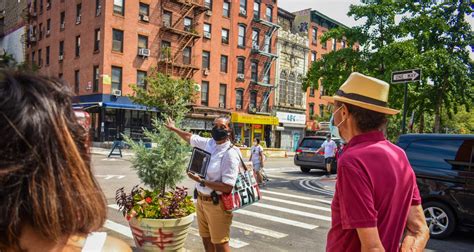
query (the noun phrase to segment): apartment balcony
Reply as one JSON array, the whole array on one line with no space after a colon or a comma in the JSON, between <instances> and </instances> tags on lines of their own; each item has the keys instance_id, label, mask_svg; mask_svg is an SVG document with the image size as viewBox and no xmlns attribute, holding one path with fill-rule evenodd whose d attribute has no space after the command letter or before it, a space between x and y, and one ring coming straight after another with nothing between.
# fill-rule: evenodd
<instances>
[{"instance_id":1,"label":"apartment balcony","mask_svg":"<svg viewBox=\"0 0 474 252\"><path fill-rule=\"evenodd\" d=\"M253 22L261 24L273 29L278 29L282 27L277 24L272 22L271 22L265 19L259 18L261 17L254 16L252 20L253 20Z\"/></svg>"},{"instance_id":2,"label":"apartment balcony","mask_svg":"<svg viewBox=\"0 0 474 252\"><path fill-rule=\"evenodd\" d=\"M195 70L199 70L200 68L197 63L198 63L199 58L195 56L191 57L184 57L181 52L177 54L175 53L174 55L170 53L165 50L162 50L162 51L159 58L158 59L158 64L166 65L171 66L176 68L187 69Z\"/></svg>"},{"instance_id":3,"label":"apartment balcony","mask_svg":"<svg viewBox=\"0 0 474 252\"><path fill-rule=\"evenodd\" d=\"M162 27L161 28L162 30L167 32L172 33L183 36L187 36L196 38L200 38L201 36L194 27L185 26L181 28L176 27L172 27L171 24L164 22Z\"/></svg>"},{"instance_id":4,"label":"apartment balcony","mask_svg":"<svg viewBox=\"0 0 474 252\"><path fill-rule=\"evenodd\" d=\"M273 88L274 86L273 84L261 81L258 81L252 80L251 79L250 84L257 85L263 87L269 88Z\"/></svg>"},{"instance_id":5,"label":"apartment balcony","mask_svg":"<svg viewBox=\"0 0 474 252\"><path fill-rule=\"evenodd\" d=\"M265 56L271 59L271 60L276 59L279 57L275 54L267 52L264 49L263 51L259 45L252 45L251 53L255 55L260 55Z\"/></svg>"}]
</instances>

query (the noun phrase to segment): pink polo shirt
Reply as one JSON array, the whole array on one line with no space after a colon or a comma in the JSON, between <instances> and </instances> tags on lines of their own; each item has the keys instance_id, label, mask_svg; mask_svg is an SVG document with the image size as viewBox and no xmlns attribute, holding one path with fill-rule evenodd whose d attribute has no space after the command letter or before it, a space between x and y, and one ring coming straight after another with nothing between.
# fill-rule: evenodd
<instances>
[{"instance_id":1,"label":"pink polo shirt","mask_svg":"<svg viewBox=\"0 0 474 252\"><path fill-rule=\"evenodd\" d=\"M400 148L385 139L382 132L376 131L356 136L348 143L338 161L338 171L335 194L332 204L332 226L328 234L327 245L327 251L360 251L361 245L356 229L358 228L377 227L381 241L386 251L398 251L404 229L406 224L409 208L413 205L421 204L421 200L416 182L416 178L404 151Z\"/></svg>"}]
</instances>

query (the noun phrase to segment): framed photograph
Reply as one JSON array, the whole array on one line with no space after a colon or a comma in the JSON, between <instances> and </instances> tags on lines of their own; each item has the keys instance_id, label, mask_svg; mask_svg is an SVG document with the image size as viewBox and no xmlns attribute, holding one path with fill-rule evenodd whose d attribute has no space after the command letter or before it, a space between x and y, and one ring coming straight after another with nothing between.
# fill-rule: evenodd
<instances>
[{"instance_id":1,"label":"framed photograph","mask_svg":"<svg viewBox=\"0 0 474 252\"><path fill-rule=\"evenodd\" d=\"M188 167L187 172L191 172L203 178L205 178L210 161L211 155L210 153L198 148L193 148L191 159L190 159Z\"/></svg>"}]
</instances>

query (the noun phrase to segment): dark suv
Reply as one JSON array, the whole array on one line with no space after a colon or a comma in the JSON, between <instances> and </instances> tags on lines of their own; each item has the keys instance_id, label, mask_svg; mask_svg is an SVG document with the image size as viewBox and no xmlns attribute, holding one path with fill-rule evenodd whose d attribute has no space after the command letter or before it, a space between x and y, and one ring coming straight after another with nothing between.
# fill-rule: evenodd
<instances>
[{"instance_id":1,"label":"dark suv","mask_svg":"<svg viewBox=\"0 0 474 252\"><path fill-rule=\"evenodd\" d=\"M430 134L410 134L399 137L398 145L404 149L417 177L417 183L421 194L425 216L430 229L431 237L441 239L448 237L455 229L458 226L471 229L474 229L474 135L452 135Z\"/></svg>"},{"instance_id":2,"label":"dark suv","mask_svg":"<svg viewBox=\"0 0 474 252\"><path fill-rule=\"evenodd\" d=\"M321 146L326 139L326 136L305 136L300 142L296 151L294 158L294 165L299 166L302 172L307 173L312 169L320 169L325 170L325 161L324 157L323 152L316 152ZM331 172L336 173L337 164L334 160ZM341 140L336 138L332 140L339 146Z\"/></svg>"}]
</instances>

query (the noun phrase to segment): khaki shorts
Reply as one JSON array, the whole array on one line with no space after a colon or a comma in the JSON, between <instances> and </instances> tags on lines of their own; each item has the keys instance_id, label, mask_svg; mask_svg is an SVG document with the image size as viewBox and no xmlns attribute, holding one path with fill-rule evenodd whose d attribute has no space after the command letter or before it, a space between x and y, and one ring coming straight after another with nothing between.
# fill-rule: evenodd
<instances>
[{"instance_id":1,"label":"khaki shorts","mask_svg":"<svg viewBox=\"0 0 474 252\"><path fill-rule=\"evenodd\" d=\"M196 205L197 213L197 218L200 236L204 238L211 238L211 242L214 244L221 244L230 241L230 227L232 223L233 214L231 212L227 212L223 210L223 203L220 201L218 205L214 205L212 201L208 201L202 200L198 198Z\"/></svg>"}]
</instances>

